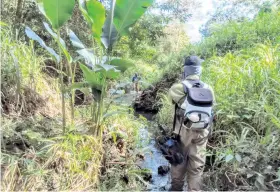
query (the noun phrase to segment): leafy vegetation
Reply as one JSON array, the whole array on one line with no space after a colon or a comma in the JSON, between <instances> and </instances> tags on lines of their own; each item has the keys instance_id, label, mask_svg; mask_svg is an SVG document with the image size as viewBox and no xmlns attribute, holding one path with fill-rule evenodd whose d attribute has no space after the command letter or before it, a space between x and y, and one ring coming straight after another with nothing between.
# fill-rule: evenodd
<instances>
[{"instance_id":1,"label":"leafy vegetation","mask_svg":"<svg viewBox=\"0 0 280 192\"><path fill-rule=\"evenodd\" d=\"M129 61L111 57L111 52L115 41L142 15L152 2L152 1L134 3L129 1L113 1L107 21L110 25L105 24L105 9L101 3L93 0L86 2L85 8L83 2L79 5L82 13L91 28L93 45L92 50L96 51L95 55L83 44L73 32L69 30L70 42L81 50L76 51L85 59L87 65L79 64L80 68L84 75L85 82L75 82L75 75L79 60L73 59L66 47L66 43L61 37L62 27L71 16L75 5L75 1L45 1L37 3L40 9L53 27L44 22L45 28L53 38L57 45L55 49L50 47L34 32L27 26L25 30L27 36L41 45L53 57L55 64L52 68L58 74L61 97L61 107L63 134L51 134L52 138L41 135L40 130L30 131L24 126L19 131L9 120L10 116L4 117L3 121L7 122L4 127L3 133L11 133L3 138L3 147L4 153L2 159L5 179L1 181L5 190L70 190L93 189L97 187L102 160L106 155L103 151L104 140L113 139L107 142L116 146L122 137L116 136L118 129L106 135L106 130L112 125L116 128L114 124L106 125L107 119L114 115L118 115L123 110L111 111L111 100L105 101L107 94L107 86L113 80L118 78L121 71L123 72L129 67L135 66ZM12 99L12 104L16 106L15 111L27 110L23 102L26 97L34 102L33 110L42 114L41 109L36 106L41 101L44 107L44 99L37 101L33 95L28 95L20 90L31 87L28 83L22 84L21 74L26 80L31 75L29 83L40 79L33 75L41 75L44 68L39 64L44 62L44 58L37 57L33 40L30 47L24 45L16 46L17 53L10 53L9 49L15 42L9 33L9 29L4 29L2 34L4 38L2 39L5 44L4 49L7 62L3 71L3 77L8 79L1 82L7 83L12 89L17 88L15 95ZM93 98L92 107L79 110L74 107L75 94L73 89L87 89L91 88ZM29 143L29 139L36 137L42 138L43 148L34 151L33 146L38 144ZM125 111L125 115L118 118L127 121L138 122ZM128 126L124 132L131 138L137 139L137 128L131 137ZM8 146L18 134L21 141L16 145ZM100 43L102 27L106 28L101 40L105 39L104 50ZM121 6L133 8L127 10L130 17L118 13L125 11ZM2 102L7 109L6 114L10 112L10 102ZM59 120L49 114L42 115L55 120L59 126ZM30 60L30 65L24 66L27 53ZM78 130L81 125L83 133L91 133L92 136L83 134ZM123 146L113 152L117 154L122 151ZM5 97L11 92L3 90ZM38 121L39 115L35 119L31 126ZM71 123L66 123L70 115ZM40 77L44 80L51 77ZM33 69L26 72L27 67ZM17 57L20 57L20 67ZM34 180L39 181L35 186ZM14 78L16 82L9 82ZM30 157L29 153L36 153ZM37 90L32 89L35 95ZM83 121L82 126L78 121ZM69 101L69 107L65 102ZM127 142L131 141L126 137ZM113 28L116 33L112 33ZM21 112L17 117L21 117ZM11 168L11 164L16 166ZM44 182L48 177L48 182ZM29 134L25 135L26 130ZM91 111L85 113L82 111ZM70 106L70 114L68 113Z\"/></svg>"},{"instance_id":2,"label":"leafy vegetation","mask_svg":"<svg viewBox=\"0 0 280 192\"><path fill-rule=\"evenodd\" d=\"M207 36L199 43L191 44L185 32L186 28L184 23L191 17L194 1L168 0L163 2L147 0L142 1L118 0L106 1L88 0L82 1L58 0L24 1L18 0L16 5L5 0L3 7L3 20L0 24L1 30L1 159L2 191L77 190L145 190L148 184L144 177L151 172L140 167L149 137L143 138L142 130L151 125L144 117L135 117L131 104L137 95L130 94L118 95L119 88L131 90L131 77L139 72L141 89L146 89L142 95L156 98L152 105L161 106L154 123L172 128L174 107L166 93L173 80L179 78L184 57L194 53L205 59L202 79L214 88L216 99L215 113L217 117L207 149L207 163L204 175L204 190L280 190L280 130L280 60L279 3L273 0L269 5L259 1L232 1L236 7L230 12L220 9L207 24ZM245 5L252 7L256 15L250 19L235 13Z\"/></svg>"},{"instance_id":3,"label":"leafy vegetation","mask_svg":"<svg viewBox=\"0 0 280 192\"><path fill-rule=\"evenodd\" d=\"M280 115L279 106L279 92L280 88L279 73L279 40L280 34L276 28L279 24L279 8L269 13L260 12L258 16L252 21L232 22L219 26L212 34L201 43L192 48L205 57L204 69L202 77L204 81L213 86L215 92L217 104L215 108L217 119L214 127L213 136L208 146L209 157L215 156L215 162L211 166L205 175L205 188L209 190L270 190L274 189L279 190L279 148L280 144L279 135L279 120ZM161 100L163 107L158 115L158 122L167 124L171 126L172 120L169 116L172 107L166 97L162 95Z\"/></svg>"}]
</instances>

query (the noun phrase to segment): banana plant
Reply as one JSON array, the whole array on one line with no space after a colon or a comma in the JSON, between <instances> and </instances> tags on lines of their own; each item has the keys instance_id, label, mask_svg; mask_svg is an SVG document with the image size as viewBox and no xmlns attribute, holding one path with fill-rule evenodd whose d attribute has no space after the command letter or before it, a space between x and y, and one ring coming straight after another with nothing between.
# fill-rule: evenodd
<instances>
[{"instance_id":1,"label":"banana plant","mask_svg":"<svg viewBox=\"0 0 280 192\"><path fill-rule=\"evenodd\" d=\"M77 53L84 58L86 65L80 65L86 82L74 83L74 74L76 67L71 65L73 60L67 49L64 40L60 38L60 29L72 14L75 3L75 0L38 0L39 7L50 23L52 28L45 22L44 25L46 29L56 41L59 49L59 54L45 44L30 28L26 28L27 35L32 39L37 41L43 47L55 58L60 67L61 92L62 98L63 130L65 131L66 124L65 113L65 106L64 93L66 89L63 84L62 59L61 53L63 53L67 62L67 75L72 78L70 87L72 87L71 91L73 96L73 89L83 86L90 86L96 102L93 105L93 119L96 124L95 134L99 135L103 132L100 130L103 113L104 97L106 95L108 79L114 80L119 78L121 72L124 72L128 67L132 67L134 65L130 61L112 57L111 53L115 43L121 36L129 33L129 29L144 13L151 4L152 4L153 0L112 0L111 5L106 18L106 11L102 3L96 0L79 0L79 6L82 13L90 28L91 28L93 44L91 48L87 48L71 30L69 34L70 38L73 45L78 48ZM101 43L102 42L104 51L100 53L96 52L102 47ZM72 113L74 113L73 97L71 100Z\"/></svg>"},{"instance_id":2,"label":"banana plant","mask_svg":"<svg viewBox=\"0 0 280 192\"><path fill-rule=\"evenodd\" d=\"M48 20L54 30L54 32L51 28L47 23L44 23L45 28L51 35L55 40L58 46L59 54L56 53L52 48L48 47L42 39L34 32L28 27L26 27L25 32L29 38L36 41L44 48L55 58L60 69L60 80L61 88L62 108L63 130L64 134L66 130L66 122L65 99L65 89L63 81L64 73L63 74L62 53L63 53L66 59L67 63L67 75L72 78L72 82L74 81L73 76L73 72L71 62L72 64L72 58L67 50L64 40L60 38L60 29L71 16L75 5L75 0L38 0L39 9ZM74 98L72 91L71 107L72 121L73 124L74 112L74 106L73 102Z\"/></svg>"},{"instance_id":3,"label":"banana plant","mask_svg":"<svg viewBox=\"0 0 280 192\"><path fill-rule=\"evenodd\" d=\"M83 57L84 57L87 67L84 65L80 65L83 72L86 83L92 88L92 93L96 102L93 105L93 112L92 116L97 128L92 131L97 135L101 135L102 131L100 128L103 115L104 97L106 95L107 89L108 79L117 79L120 75L120 73L125 71L127 68L135 66L131 61L118 58L113 58L111 54L115 43L122 35L126 35L129 33L129 29L144 13L151 4L152 4L153 0L112 0L111 2L110 9L105 17L106 12L104 6L99 2L95 0L79 0L79 7L84 17L91 29L93 42L97 42L98 43L91 48L87 48L71 30L69 36L73 46L78 47L77 53ZM102 42L104 50L101 54L97 54L96 49L100 44Z\"/></svg>"},{"instance_id":4,"label":"banana plant","mask_svg":"<svg viewBox=\"0 0 280 192\"><path fill-rule=\"evenodd\" d=\"M112 0L110 10L106 19L105 25L103 27L102 41L106 49L110 52L113 47L115 42L123 35L127 35L129 32L129 28L133 26L138 19L144 14L147 9L153 2L153 0L132 0L134 1L128 0Z\"/></svg>"},{"instance_id":5,"label":"banana plant","mask_svg":"<svg viewBox=\"0 0 280 192\"><path fill-rule=\"evenodd\" d=\"M72 45L78 49L76 52L83 57L86 64L79 64L84 76L85 82L74 83L70 89L79 89L87 87L92 89L92 94L94 98L95 103L92 103L92 119L94 123L95 121L96 126L91 128L91 132L95 135L100 135L100 128L102 120L103 109L104 103L104 98L106 94L108 84L108 80L114 80L119 78L121 71L117 69L117 66L110 65L106 64L107 62L107 57L99 57L92 52L94 51L90 48L87 48L75 34L73 31L69 30L69 35Z\"/></svg>"}]
</instances>

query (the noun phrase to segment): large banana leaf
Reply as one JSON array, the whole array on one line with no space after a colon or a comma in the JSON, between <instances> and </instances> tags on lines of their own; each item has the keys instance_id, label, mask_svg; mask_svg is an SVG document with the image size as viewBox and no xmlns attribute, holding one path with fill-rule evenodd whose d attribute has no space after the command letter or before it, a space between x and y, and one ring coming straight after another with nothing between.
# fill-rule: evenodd
<instances>
[{"instance_id":1,"label":"large banana leaf","mask_svg":"<svg viewBox=\"0 0 280 192\"><path fill-rule=\"evenodd\" d=\"M116 66L116 69L121 70L119 71L125 72L128 68L136 66L133 64L135 63L130 62L132 61L121 59L113 59L112 61L111 59L110 65Z\"/></svg>"},{"instance_id":2,"label":"large banana leaf","mask_svg":"<svg viewBox=\"0 0 280 192\"><path fill-rule=\"evenodd\" d=\"M72 44L74 46L81 49L75 51L84 59L85 59L87 65L92 69L96 62L96 57L94 55L93 50L86 48L86 47L80 40L72 30L69 30L69 37Z\"/></svg>"},{"instance_id":3,"label":"large banana leaf","mask_svg":"<svg viewBox=\"0 0 280 192\"><path fill-rule=\"evenodd\" d=\"M104 70L99 71L108 79L115 80L119 78L120 76L120 72L115 69L107 71L103 69Z\"/></svg>"},{"instance_id":4,"label":"large banana leaf","mask_svg":"<svg viewBox=\"0 0 280 192\"><path fill-rule=\"evenodd\" d=\"M63 52L69 63L72 63L72 58L66 47L66 45L65 41L61 38L60 37L58 42L58 35L54 32L52 30L48 24L44 22L43 21L44 26L46 29L51 35L58 44L61 49Z\"/></svg>"},{"instance_id":5,"label":"large banana leaf","mask_svg":"<svg viewBox=\"0 0 280 192\"><path fill-rule=\"evenodd\" d=\"M103 44L104 45L106 49L112 49L113 44L115 43L118 37L118 33L115 27L113 22L114 14L115 0L112 0L111 5L110 11L107 16L105 23L103 27L103 31L101 39Z\"/></svg>"},{"instance_id":6,"label":"large banana leaf","mask_svg":"<svg viewBox=\"0 0 280 192\"><path fill-rule=\"evenodd\" d=\"M45 14L51 23L53 28L57 30L58 29L71 17L75 4L75 0L43 0L43 2L44 10Z\"/></svg>"},{"instance_id":7,"label":"large banana leaf","mask_svg":"<svg viewBox=\"0 0 280 192\"><path fill-rule=\"evenodd\" d=\"M81 49L85 49L86 48L85 46L76 35L71 29L69 32L69 37L72 44L74 46Z\"/></svg>"},{"instance_id":8,"label":"large banana leaf","mask_svg":"<svg viewBox=\"0 0 280 192\"><path fill-rule=\"evenodd\" d=\"M105 78L106 77L108 79L115 79L119 78L120 74L120 71L115 68L117 67L110 65L104 64L101 64L97 65L98 69L97 71L103 74Z\"/></svg>"},{"instance_id":9,"label":"large banana leaf","mask_svg":"<svg viewBox=\"0 0 280 192\"><path fill-rule=\"evenodd\" d=\"M105 71L109 71L115 69L115 66L104 64L98 64L100 65L96 65L99 67L105 70Z\"/></svg>"},{"instance_id":10,"label":"large banana leaf","mask_svg":"<svg viewBox=\"0 0 280 192\"><path fill-rule=\"evenodd\" d=\"M82 64L80 64L80 67L83 72L84 77L87 83L89 83L89 85L93 88L98 89L96 90L102 91L103 83L103 75L99 72L95 72L91 70L86 66Z\"/></svg>"},{"instance_id":11,"label":"large banana leaf","mask_svg":"<svg viewBox=\"0 0 280 192\"><path fill-rule=\"evenodd\" d=\"M26 27L25 30L26 35L31 39L36 41L51 54L57 61L58 62L60 61L60 57L59 56L52 48L48 47L42 39L33 31L28 27Z\"/></svg>"},{"instance_id":12,"label":"large banana leaf","mask_svg":"<svg viewBox=\"0 0 280 192\"><path fill-rule=\"evenodd\" d=\"M79 0L79 9L80 9L82 14L84 18L87 22L90 26L92 22L92 20L89 15L87 11L86 10L86 4L85 0Z\"/></svg>"},{"instance_id":13,"label":"large banana leaf","mask_svg":"<svg viewBox=\"0 0 280 192\"><path fill-rule=\"evenodd\" d=\"M89 67L93 68L93 67L96 63L96 57L94 55L92 50L85 48L86 49L81 49L76 51L77 53L85 59L86 63Z\"/></svg>"},{"instance_id":14,"label":"large banana leaf","mask_svg":"<svg viewBox=\"0 0 280 192\"><path fill-rule=\"evenodd\" d=\"M92 32L95 39L99 42L100 42L100 38L102 33L102 26L104 25L105 19L105 9L101 3L96 0L89 0L85 2L87 3L86 4L88 15L90 18L92 22L91 25Z\"/></svg>"},{"instance_id":15,"label":"large banana leaf","mask_svg":"<svg viewBox=\"0 0 280 192\"><path fill-rule=\"evenodd\" d=\"M40 12L46 17L47 17L44 9L43 0L37 0L38 7Z\"/></svg>"},{"instance_id":16,"label":"large banana leaf","mask_svg":"<svg viewBox=\"0 0 280 192\"><path fill-rule=\"evenodd\" d=\"M128 29L142 16L148 7L152 4L153 0L112 0L110 12L109 12L104 25L103 27L102 42L106 48L110 50L118 38L122 35L124 35L128 33Z\"/></svg>"},{"instance_id":17,"label":"large banana leaf","mask_svg":"<svg viewBox=\"0 0 280 192\"><path fill-rule=\"evenodd\" d=\"M114 13L114 23L117 30L121 35L126 35L128 31L128 28L136 22L145 12L150 5L152 5L153 1L154 0L116 0L116 3Z\"/></svg>"},{"instance_id":18,"label":"large banana leaf","mask_svg":"<svg viewBox=\"0 0 280 192\"><path fill-rule=\"evenodd\" d=\"M58 38L58 35L54 32L53 31L49 25L48 23L44 22L43 23L43 24L45 28L51 35L55 40L56 42ZM61 38L60 37L60 41L61 45L65 47L66 49L66 44L64 40Z\"/></svg>"}]
</instances>

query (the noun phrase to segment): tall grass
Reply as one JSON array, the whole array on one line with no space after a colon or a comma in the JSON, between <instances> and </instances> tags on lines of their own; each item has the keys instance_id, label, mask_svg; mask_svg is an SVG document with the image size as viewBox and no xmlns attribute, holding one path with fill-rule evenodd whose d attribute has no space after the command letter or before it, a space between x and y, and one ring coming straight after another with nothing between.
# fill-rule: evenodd
<instances>
[{"instance_id":1,"label":"tall grass","mask_svg":"<svg viewBox=\"0 0 280 192\"><path fill-rule=\"evenodd\" d=\"M228 119L227 124L242 121L248 122L251 126L255 127L257 132L263 133L265 129L272 128L278 128L271 119L272 115L279 116L279 105L280 101L278 96L280 88L279 73L279 47L268 44L257 44L255 48L238 53L229 53L223 57L214 57L208 60L204 71L203 79L213 86L215 90L220 117L223 113ZM258 119L253 118L258 116Z\"/></svg>"},{"instance_id":2,"label":"tall grass","mask_svg":"<svg viewBox=\"0 0 280 192\"><path fill-rule=\"evenodd\" d=\"M230 189L256 189L260 190L271 189L280 189L273 180L276 180L279 163L278 161L280 153L279 149L280 143L279 137L280 123L280 100L279 96L280 84L279 45L274 46L270 44L256 44L254 48L233 53L229 53L222 57L213 57L206 61L203 79L214 87L217 102L216 111L218 119L214 129L215 143L215 152L219 157L217 164L222 162L223 166L219 168L219 174L224 173L230 174L229 181L234 182ZM212 187L219 188L218 181L214 182L209 177L209 184L212 183ZM225 131L224 136L217 136L219 131ZM270 169L270 173L266 173L268 165ZM211 178L217 173L213 171ZM236 174L237 178L231 178ZM246 177L252 178L248 181ZM237 188L239 184L241 188ZM248 176L249 173L253 174Z\"/></svg>"},{"instance_id":3,"label":"tall grass","mask_svg":"<svg viewBox=\"0 0 280 192\"><path fill-rule=\"evenodd\" d=\"M15 40L10 27L6 25L1 25L1 30L0 34L1 42L1 87L2 101L5 100L1 107L7 107L6 112L12 113L15 115L20 115L24 112L36 111L40 107L44 114L49 113L50 116L59 114L55 112L60 105L59 103L60 99L56 92L58 88L58 83L55 79L49 80L47 75L41 71L46 68L44 62L46 57L35 54L33 44L31 41L29 44ZM48 102L45 104L43 100L49 100L54 105L50 106Z\"/></svg>"},{"instance_id":4,"label":"tall grass","mask_svg":"<svg viewBox=\"0 0 280 192\"><path fill-rule=\"evenodd\" d=\"M29 45L14 40L10 27L6 26L1 26L1 45L2 77L2 81L8 82L8 80L12 80L19 79L21 84L30 86L30 88L36 89L36 86L40 88L40 83L42 86L42 75L41 70L44 66L44 57L35 55L32 41ZM12 77L17 74L21 77ZM14 73L16 71L19 73ZM35 81L36 78L36 83Z\"/></svg>"},{"instance_id":5,"label":"tall grass","mask_svg":"<svg viewBox=\"0 0 280 192\"><path fill-rule=\"evenodd\" d=\"M279 148L280 144L280 73L280 46L279 42L280 34L278 29L279 21L279 9L268 13L260 13L253 21L235 22L231 22L221 26L217 27L210 37L205 39L202 43L195 46L186 48L187 53L193 52L206 58L203 68L202 80L212 86L214 90L217 103L214 108L217 116L217 121L214 127L213 137L208 146L208 156L215 155L215 163L204 175L204 179L205 189L210 190L280 190L279 162L280 152ZM166 111L170 111L170 102L162 95L163 107L158 116L158 120L162 123L171 124L171 119ZM169 69L169 73L175 72ZM178 69L175 73L179 73Z\"/></svg>"},{"instance_id":6,"label":"tall grass","mask_svg":"<svg viewBox=\"0 0 280 192\"><path fill-rule=\"evenodd\" d=\"M279 14L280 11L278 7L271 11L273 12L261 12L252 20L246 20L242 22L238 22L234 21L230 22L225 25L224 24L215 26L212 31L211 36L203 40L198 46L193 48L193 51L202 56L206 58L210 57L214 54L220 56L224 55L230 51L237 51L242 49L246 49L252 47L257 43L262 43L266 41L269 41L276 45L280 40L280 33L278 27L280 25Z\"/></svg>"},{"instance_id":7,"label":"tall grass","mask_svg":"<svg viewBox=\"0 0 280 192\"><path fill-rule=\"evenodd\" d=\"M157 96L160 97L160 102L163 106L156 116L157 122L159 123L168 126L171 130L172 128L173 124L173 119L175 112L174 104L172 102L170 97L165 94L162 93Z\"/></svg>"},{"instance_id":8,"label":"tall grass","mask_svg":"<svg viewBox=\"0 0 280 192\"><path fill-rule=\"evenodd\" d=\"M95 189L99 178L100 163L102 156L102 141L98 140L91 136L69 134L63 137L54 139L49 141L49 145L37 151L31 149L27 150L22 156L19 156L2 153L1 163L3 176L1 181L2 191L27 191L50 190L84 190Z\"/></svg>"},{"instance_id":9,"label":"tall grass","mask_svg":"<svg viewBox=\"0 0 280 192\"><path fill-rule=\"evenodd\" d=\"M75 126L71 128L71 132L63 136L58 136L49 138L42 134L44 133L36 132L38 141L42 145L29 147L24 151L13 152L3 150L1 159L2 169L2 176L1 185L3 191L22 191L57 190L61 191L68 190L74 191L85 190L141 190L146 184L142 177L142 173L137 162L137 155L142 153L141 149L146 138L141 137L140 130L144 128L146 124L145 118L137 120L132 111L130 114L122 108L112 105L107 113L116 115L107 117L103 126L104 131L101 139L87 134L89 129L93 126L90 120L90 113L83 112L83 117L77 114L78 119ZM13 134L21 135L16 130L19 125L23 126L24 120L16 122L8 119L1 119L5 124L5 128L4 132L6 137L13 137ZM129 186L121 179L126 175L129 180ZM32 130L34 127L23 127L24 130ZM60 130L57 124L56 129L51 131L55 131ZM27 137L21 136L25 142ZM32 123L25 126L35 126ZM124 111L122 113L116 113L116 111Z\"/></svg>"}]
</instances>

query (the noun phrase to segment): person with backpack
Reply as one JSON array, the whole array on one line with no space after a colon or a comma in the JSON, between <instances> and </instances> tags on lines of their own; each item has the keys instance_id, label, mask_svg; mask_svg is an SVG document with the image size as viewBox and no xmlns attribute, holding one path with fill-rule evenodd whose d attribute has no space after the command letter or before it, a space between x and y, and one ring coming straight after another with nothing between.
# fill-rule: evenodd
<instances>
[{"instance_id":1,"label":"person with backpack","mask_svg":"<svg viewBox=\"0 0 280 192\"><path fill-rule=\"evenodd\" d=\"M134 84L134 89L138 94L139 89L139 85L138 85L141 78L138 74L139 73L135 73L132 79L132 81Z\"/></svg>"},{"instance_id":2,"label":"person with backpack","mask_svg":"<svg viewBox=\"0 0 280 192\"><path fill-rule=\"evenodd\" d=\"M185 176L187 176L188 191L199 191L202 183L202 178L206 157L206 146L211 130L213 119L213 111L214 93L210 86L200 80L202 69L201 65L202 61L198 56L190 56L185 59L183 70L183 81L172 86L169 91L169 95L175 105L175 112L173 126L173 133L175 136L181 156L176 153L176 155L171 163L171 186L170 191L182 191L184 186Z\"/></svg>"}]
</instances>

